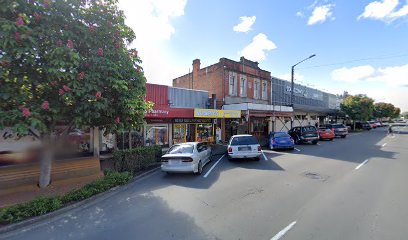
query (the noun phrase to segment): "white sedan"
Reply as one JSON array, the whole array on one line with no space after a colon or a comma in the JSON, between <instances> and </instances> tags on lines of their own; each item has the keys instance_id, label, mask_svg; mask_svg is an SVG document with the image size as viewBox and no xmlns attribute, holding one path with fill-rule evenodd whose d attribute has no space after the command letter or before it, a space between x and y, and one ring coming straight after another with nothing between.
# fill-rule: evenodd
<instances>
[{"instance_id":1,"label":"white sedan","mask_svg":"<svg viewBox=\"0 0 408 240\"><path fill-rule=\"evenodd\" d=\"M211 161L211 149L206 143L192 142L187 142L174 145L170 148L166 154L162 156L161 161L161 170L165 172L192 172L197 174L201 174L204 166Z\"/></svg>"},{"instance_id":2,"label":"white sedan","mask_svg":"<svg viewBox=\"0 0 408 240\"><path fill-rule=\"evenodd\" d=\"M262 154L262 150L260 145L258 141L254 136L250 135L236 135L232 136L229 142L227 149L228 153L228 157L229 159L240 158L254 158L255 160L259 160L259 158Z\"/></svg>"}]
</instances>

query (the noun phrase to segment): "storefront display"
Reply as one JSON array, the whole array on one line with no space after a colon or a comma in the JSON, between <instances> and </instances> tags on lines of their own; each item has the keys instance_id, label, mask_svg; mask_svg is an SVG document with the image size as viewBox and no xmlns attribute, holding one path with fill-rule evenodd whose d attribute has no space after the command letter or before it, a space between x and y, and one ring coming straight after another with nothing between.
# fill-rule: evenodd
<instances>
[{"instance_id":1,"label":"storefront display","mask_svg":"<svg viewBox=\"0 0 408 240\"><path fill-rule=\"evenodd\" d=\"M213 124L196 124L196 141L199 142L214 142L214 135L213 128Z\"/></svg>"},{"instance_id":2,"label":"storefront display","mask_svg":"<svg viewBox=\"0 0 408 240\"><path fill-rule=\"evenodd\" d=\"M174 124L173 127L173 144L181 143L186 142L187 129L187 125L185 124Z\"/></svg>"},{"instance_id":3,"label":"storefront display","mask_svg":"<svg viewBox=\"0 0 408 240\"><path fill-rule=\"evenodd\" d=\"M145 144L146 146L155 145L168 146L169 144L168 140L169 138L169 128L168 124L159 125L153 124L148 124L146 125L145 126Z\"/></svg>"},{"instance_id":4,"label":"storefront display","mask_svg":"<svg viewBox=\"0 0 408 240\"><path fill-rule=\"evenodd\" d=\"M173 143L190 142L195 142L193 141L202 142L214 142L214 134L213 123L211 119L207 119L185 118L177 118L172 121L174 122L173 127Z\"/></svg>"}]
</instances>

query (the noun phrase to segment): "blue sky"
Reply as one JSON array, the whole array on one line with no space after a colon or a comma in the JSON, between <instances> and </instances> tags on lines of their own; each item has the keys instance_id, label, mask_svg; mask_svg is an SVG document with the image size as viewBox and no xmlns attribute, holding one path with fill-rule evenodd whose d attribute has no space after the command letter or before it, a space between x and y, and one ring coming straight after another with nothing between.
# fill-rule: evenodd
<instances>
[{"instance_id":1,"label":"blue sky","mask_svg":"<svg viewBox=\"0 0 408 240\"><path fill-rule=\"evenodd\" d=\"M378 101L390 102L408 112L408 23L408 0L358 0L341 0L336 1L322 0L295 0L287 1L255 0L251 1L193 0L120 0L120 8L124 10L127 18L126 23L134 29L138 39L132 44L139 49L148 82L171 85L173 78L189 72L193 59L199 58L203 67L216 63L222 56L238 61L241 55L258 62L260 67L271 72L272 76L288 78L291 66L312 54L317 56L298 66L296 70L296 81L300 83L333 93L341 93L345 90L352 94L364 93Z\"/></svg>"}]
</instances>

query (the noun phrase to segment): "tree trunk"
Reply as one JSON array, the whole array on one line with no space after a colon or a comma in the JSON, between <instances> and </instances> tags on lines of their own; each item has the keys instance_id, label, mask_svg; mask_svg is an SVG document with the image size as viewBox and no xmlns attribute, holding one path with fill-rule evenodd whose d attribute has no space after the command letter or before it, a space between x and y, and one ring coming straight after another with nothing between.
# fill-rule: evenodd
<instances>
[{"instance_id":1,"label":"tree trunk","mask_svg":"<svg viewBox=\"0 0 408 240\"><path fill-rule=\"evenodd\" d=\"M54 157L54 152L52 148L51 147L51 139L49 135L48 135L43 138L43 146L44 148L41 155L40 166L40 171L39 186L40 188L44 188L48 186L50 184L51 180L51 175L52 161Z\"/></svg>"}]
</instances>

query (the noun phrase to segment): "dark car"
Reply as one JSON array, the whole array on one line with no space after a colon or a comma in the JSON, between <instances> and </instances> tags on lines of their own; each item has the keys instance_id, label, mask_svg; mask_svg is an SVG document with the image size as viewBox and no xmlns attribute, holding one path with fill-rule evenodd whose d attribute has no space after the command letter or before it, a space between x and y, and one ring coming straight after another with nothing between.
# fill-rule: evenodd
<instances>
[{"instance_id":1,"label":"dark car","mask_svg":"<svg viewBox=\"0 0 408 240\"><path fill-rule=\"evenodd\" d=\"M333 130L331 131L334 131L336 137L340 137L345 138L347 136L348 132L348 128L343 124L333 123L335 124L326 124L322 126L326 127Z\"/></svg>"},{"instance_id":2,"label":"dark car","mask_svg":"<svg viewBox=\"0 0 408 240\"><path fill-rule=\"evenodd\" d=\"M370 124L371 123L365 122L356 122L355 126L356 128L356 129L371 130L372 128Z\"/></svg>"},{"instance_id":3,"label":"dark car","mask_svg":"<svg viewBox=\"0 0 408 240\"><path fill-rule=\"evenodd\" d=\"M317 130L315 126L298 126L300 127L295 127L289 130L288 133L294 140L296 144L300 144L306 142L310 142L313 144L317 144L319 137Z\"/></svg>"}]
</instances>

